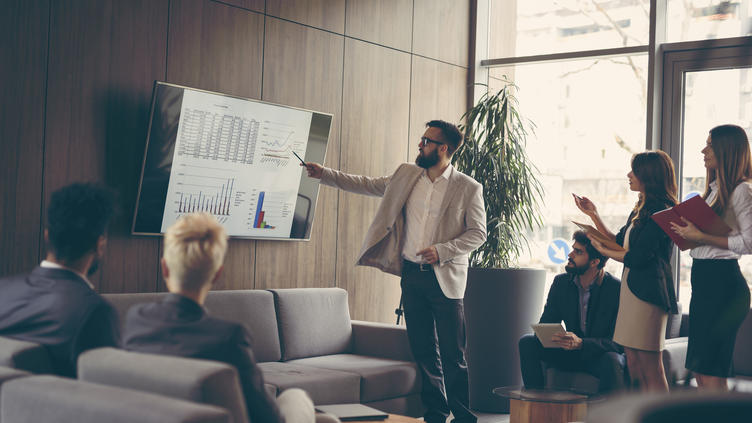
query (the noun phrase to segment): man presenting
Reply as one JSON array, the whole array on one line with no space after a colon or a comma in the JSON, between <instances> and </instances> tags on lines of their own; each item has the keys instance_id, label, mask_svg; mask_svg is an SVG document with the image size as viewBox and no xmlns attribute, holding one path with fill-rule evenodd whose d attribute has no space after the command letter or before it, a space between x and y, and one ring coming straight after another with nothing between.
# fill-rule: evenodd
<instances>
[{"instance_id":1,"label":"man presenting","mask_svg":"<svg viewBox=\"0 0 752 423\"><path fill-rule=\"evenodd\" d=\"M486 241L486 218L482 186L471 178L454 169L450 163L451 156L462 144L462 136L455 125L435 119L426 124L427 128L418 145L417 165L401 164L391 176L376 178L346 174L311 162L305 164L309 176L321 179L321 183L354 193L383 197L374 220L367 233L356 264L379 268L385 272L400 276L408 338L422 378L422 399L426 409L424 420L428 423L444 423L451 410L455 423L474 423L478 419L469 411L467 366L465 359L465 333L463 299L466 284L469 253Z\"/></svg>"},{"instance_id":2,"label":"man presenting","mask_svg":"<svg viewBox=\"0 0 752 423\"><path fill-rule=\"evenodd\" d=\"M544 389L543 362L552 367L570 371L584 371L600 379L599 394L625 388L625 359L622 347L612 341L619 303L620 281L603 270L607 259L594 248L584 232L578 231L573 235L574 241L565 273L555 276L539 323L558 323L563 320L568 331L554 335L552 340L562 348L544 348L535 335L526 335L519 340L520 365L524 384L527 389Z\"/></svg>"}]
</instances>

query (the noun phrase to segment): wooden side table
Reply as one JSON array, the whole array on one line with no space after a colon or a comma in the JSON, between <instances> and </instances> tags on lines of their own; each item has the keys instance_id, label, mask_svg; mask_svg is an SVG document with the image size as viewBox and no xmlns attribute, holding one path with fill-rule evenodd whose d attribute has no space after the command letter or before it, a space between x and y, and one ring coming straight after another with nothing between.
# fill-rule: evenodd
<instances>
[{"instance_id":1,"label":"wooden side table","mask_svg":"<svg viewBox=\"0 0 752 423\"><path fill-rule=\"evenodd\" d=\"M584 421L587 413L587 396L565 391L539 390L528 390L517 386L512 387L500 387L493 390L494 394L510 399L510 423L566 423L576 421Z\"/></svg>"}]
</instances>

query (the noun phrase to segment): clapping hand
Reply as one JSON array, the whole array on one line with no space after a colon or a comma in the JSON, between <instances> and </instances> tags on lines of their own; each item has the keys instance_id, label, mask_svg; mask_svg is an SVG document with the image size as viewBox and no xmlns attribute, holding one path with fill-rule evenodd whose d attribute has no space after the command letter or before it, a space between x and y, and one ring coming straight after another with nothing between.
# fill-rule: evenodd
<instances>
[{"instance_id":1,"label":"clapping hand","mask_svg":"<svg viewBox=\"0 0 752 423\"><path fill-rule=\"evenodd\" d=\"M575 194L572 194L576 205L580 211L587 215L592 217L598 214L597 209L594 203L588 198L583 196L579 196Z\"/></svg>"}]
</instances>

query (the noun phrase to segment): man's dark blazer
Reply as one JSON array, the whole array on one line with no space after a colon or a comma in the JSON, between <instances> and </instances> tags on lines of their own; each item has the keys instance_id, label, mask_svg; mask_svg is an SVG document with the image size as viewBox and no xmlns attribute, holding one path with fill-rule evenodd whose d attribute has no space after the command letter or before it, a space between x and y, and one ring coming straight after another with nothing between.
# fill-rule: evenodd
<instances>
[{"instance_id":1,"label":"man's dark blazer","mask_svg":"<svg viewBox=\"0 0 752 423\"><path fill-rule=\"evenodd\" d=\"M266 393L261 372L256 363L251 347L251 340L248 332L241 324L220 319L209 316L201 305L186 297L176 294L169 294L160 302L135 305L127 313L124 326L123 347L128 350L142 352L212 360L226 363L236 367L242 387L250 421L254 423L278 423L283 421L275 400Z\"/></svg>"},{"instance_id":2,"label":"man's dark blazer","mask_svg":"<svg viewBox=\"0 0 752 423\"><path fill-rule=\"evenodd\" d=\"M54 372L64 376L76 377L76 363L78 355L85 350L101 347L117 347L119 343L119 326L117 314L111 305L98 294L77 274L65 269L36 267L30 274L9 277L0 280L0 336L38 343L46 346L49 352Z\"/></svg>"},{"instance_id":3,"label":"man's dark blazer","mask_svg":"<svg viewBox=\"0 0 752 423\"><path fill-rule=\"evenodd\" d=\"M584 360L595 358L601 354L608 352L623 352L623 348L612 340L618 311L620 290L620 281L605 271L604 276L600 285L594 282L590 292L585 333L581 331L578 287L574 280L574 276L566 273L557 275L554 280L549 292L540 323L558 323L563 320L568 330L574 333L583 340L582 351Z\"/></svg>"}]
</instances>

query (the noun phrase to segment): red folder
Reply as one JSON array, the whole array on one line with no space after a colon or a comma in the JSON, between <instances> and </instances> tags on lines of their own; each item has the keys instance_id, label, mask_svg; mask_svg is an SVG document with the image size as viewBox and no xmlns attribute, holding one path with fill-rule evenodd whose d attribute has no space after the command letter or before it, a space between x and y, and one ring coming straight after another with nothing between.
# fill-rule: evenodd
<instances>
[{"instance_id":1,"label":"red folder","mask_svg":"<svg viewBox=\"0 0 752 423\"><path fill-rule=\"evenodd\" d=\"M672 230L670 223L674 222L681 226L686 226L680 217L683 217L692 223L701 231L716 236L725 236L732 230L707 204L701 196L694 196L689 199L673 207L654 213L652 218L664 231L682 251L699 246L700 244L685 239L681 237Z\"/></svg>"}]
</instances>

